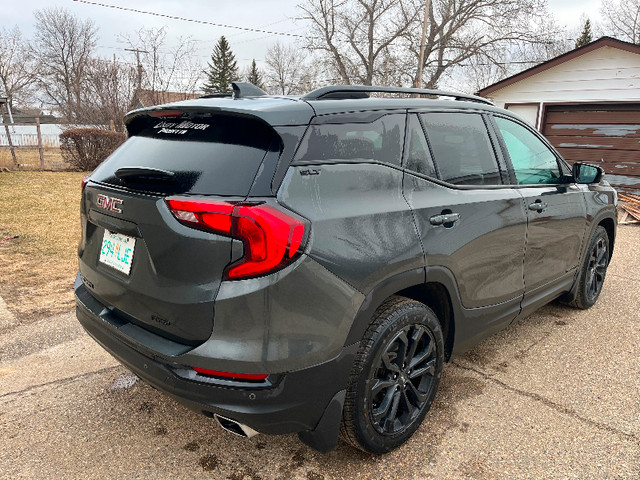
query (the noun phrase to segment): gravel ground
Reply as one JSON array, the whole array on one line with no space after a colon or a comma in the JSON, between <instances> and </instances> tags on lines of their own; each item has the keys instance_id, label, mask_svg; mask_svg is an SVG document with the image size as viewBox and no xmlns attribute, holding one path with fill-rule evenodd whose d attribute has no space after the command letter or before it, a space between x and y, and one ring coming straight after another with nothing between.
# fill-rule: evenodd
<instances>
[{"instance_id":1,"label":"gravel ground","mask_svg":"<svg viewBox=\"0 0 640 480\"><path fill-rule=\"evenodd\" d=\"M599 303L587 312L553 304L504 330L446 366L437 399L424 424L411 441L391 454L375 458L342 445L325 456L302 445L295 435L272 437L259 435L248 441L228 434L206 417L191 412L132 377L83 332L71 312L0 331L0 478L137 478L304 479L308 480L351 479L640 479L640 268L640 227L621 227L614 257Z\"/></svg>"}]
</instances>

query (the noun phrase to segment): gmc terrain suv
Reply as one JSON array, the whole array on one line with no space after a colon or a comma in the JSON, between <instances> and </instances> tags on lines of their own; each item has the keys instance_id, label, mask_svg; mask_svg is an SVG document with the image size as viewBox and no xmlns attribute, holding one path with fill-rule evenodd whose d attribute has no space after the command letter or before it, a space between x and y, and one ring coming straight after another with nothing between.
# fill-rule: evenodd
<instances>
[{"instance_id":1,"label":"gmc terrain suv","mask_svg":"<svg viewBox=\"0 0 640 480\"><path fill-rule=\"evenodd\" d=\"M594 305L601 291L616 236L616 193L603 179L602 169L577 162L571 169L543 137L517 117L479 97L437 91L384 87L330 86L297 98L270 96L250 84L235 83L233 96L214 96L132 111L126 118L129 139L84 181L81 209L83 231L79 252L79 272L75 285L78 320L99 344L146 382L194 410L217 419L224 429L240 435L297 433L303 442L323 452L335 447L339 434L356 448L383 454L403 443L416 431L434 400L445 361L557 297L581 309Z\"/></svg>"}]
</instances>

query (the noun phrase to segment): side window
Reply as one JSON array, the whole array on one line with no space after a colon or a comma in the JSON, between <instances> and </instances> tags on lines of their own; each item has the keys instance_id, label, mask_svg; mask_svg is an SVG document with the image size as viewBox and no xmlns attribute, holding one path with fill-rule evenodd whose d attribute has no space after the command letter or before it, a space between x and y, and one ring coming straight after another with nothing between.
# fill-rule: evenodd
<instances>
[{"instance_id":1,"label":"side window","mask_svg":"<svg viewBox=\"0 0 640 480\"><path fill-rule=\"evenodd\" d=\"M311 125L299 148L295 161L369 162L373 161L394 164L400 166L405 125L405 114L388 114L370 123L351 123Z\"/></svg>"},{"instance_id":2,"label":"side window","mask_svg":"<svg viewBox=\"0 0 640 480\"><path fill-rule=\"evenodd\" d=\"M499 117L495 117L496 123L502 135L513 165L517 182L524 185L537 184L556 184L561 182L561 175L555 154L533 133L523 126L513 121Z\"/></svg>"},{"instance_id":3,"label":"side window","mask_svg":"<svg viewBox=\"0 0 640 480\"><path fill-rule=\"evenodd\" d=\"M428 176L437 177L431 157L425 135L417 115L412 113L408 118L408 128L407 143L405 149L405 166L408 170Z\"/></svg>"},{"instance_id":4,"label":"side window","mask_svg":"<svg viewBox=\"0 0 640 480\"><path fill-rule=\"evenodd\" d=\"M493 185L502 184L499 168L488 134L485 124L480 114L454 113L429 113L421 115L427 135L441 179L453 184L470 185Z\"/></svg>"}]
</instances>

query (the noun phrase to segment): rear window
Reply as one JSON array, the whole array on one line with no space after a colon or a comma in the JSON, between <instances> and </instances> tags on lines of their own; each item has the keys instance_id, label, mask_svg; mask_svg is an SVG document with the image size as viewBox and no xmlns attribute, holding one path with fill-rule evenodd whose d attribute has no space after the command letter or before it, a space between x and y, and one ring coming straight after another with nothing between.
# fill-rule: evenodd
<instances>
[{"instance_id":1,"label":"rear window","mask_svg":"<svg viewBox=\"0 0 640 480\"><path fill-rule=\"evenodd\" d=\"M502 183L498 164L483 119L479 114L463 113L430 113L421 115L441 179L453 184L468 185L497 185Z\"/></svg>"},{"instance_id":2,"label":"rear window","mask_svg":"<svg viewBox=\"0 0 640 480\"><path fill-rule=\"evenodd\" d=\"M133 119L128 126L131 137L94 171L91 177L94 181L121 186L127 189L168 194L182 193L228 195L246 195L267 152L278 152L280 148L279 138L272 128L257 119L226 115L185 115L178 117L155 118L148 116ZM119 178L115 173L124 168L131 169L139 168L141 172L150 171L170 171L173 176L135 175Z\"/></svg>"},{"instance_id":3,"label":"rear window","mask_svg":"<svg viewBox=\"0 0 640 480\"><path fill-rule=\"evenodd\" d=\"M299 148L295 161L310 162L379 162L400 165L401 161L405 114L390 114L370 123L348 123L312 125L309 129Z\"/></svg>"}]
</instances>

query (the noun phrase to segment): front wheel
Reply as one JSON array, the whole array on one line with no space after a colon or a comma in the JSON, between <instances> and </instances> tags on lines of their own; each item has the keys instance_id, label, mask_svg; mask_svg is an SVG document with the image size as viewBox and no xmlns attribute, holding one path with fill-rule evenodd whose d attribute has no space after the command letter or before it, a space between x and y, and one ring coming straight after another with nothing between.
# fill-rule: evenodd
<instances>
[{"instance_id":1,"label":"front wheel","mask_svg":"<svg viewBox=\"0 0 640 480\"><path fill-rule=\"evenodd\" d=\"M371 324L365 334L355 361L346 395L341 432L344 439L356 448L373 453L385 453L397 447L409 439L421 424L434 399L440 381L444 359L444 342L440 324L434 312L422 303L395 295L385 302L375 313Z\"/></svg>"},{"instance_id":2,"label":"front wheel","mask_svg":"<svg viewBox=\"0 0 640 480\"><path fill-rule=\"evenodd\" d=\"M595 304L602 290L609 262L610 247L609 238L606 231L602 226L598 226L591 239L588 247L587 254L580 273L576 287L576 297L570 304L575 307L582 309L586 309Z\"/></svg>"}]
</instances>

